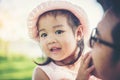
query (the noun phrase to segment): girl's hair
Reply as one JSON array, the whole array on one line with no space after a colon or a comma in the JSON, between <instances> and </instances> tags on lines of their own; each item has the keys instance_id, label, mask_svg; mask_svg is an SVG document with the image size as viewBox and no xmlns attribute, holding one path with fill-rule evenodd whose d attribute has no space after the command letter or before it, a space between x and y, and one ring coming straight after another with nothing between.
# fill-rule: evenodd
<instances>
[{"instance_id":1,"label":"girl's hair","mask_svg":"<svg viewBox=\"0 0 120 80\"><path fill-rule=\"evenodd\" d=\"M45 16L48 15L56 17L55 18L59 15L65 16L67 19L67 21L73 32L74 34L75 32L75 31L80 24L81 26L81 23L77 17L71 12L67 10L61 9L56 9L58 10L54 10L48 11L39 16L36 24L37 28L38 31L39 29L38 30L39 22L40 18ZM84 41L82 38L79 42L78 40L77 46L81 49L80 50L79 54L81 54L84 48ZM44 63L39 63L35 62L36 64L41 65L45 65L51 62L52 60L53 62L55 61L50 58L48 56L47 59ZM65 64L65 65L69 65L74 63L70 63L69 64ZM38 32L37 37L39 37L39 33ZM80 56L81 55L78 55L78 59ZM76 62L76 61L75 60L75 62Z\"/></svg>"}]
</instances>

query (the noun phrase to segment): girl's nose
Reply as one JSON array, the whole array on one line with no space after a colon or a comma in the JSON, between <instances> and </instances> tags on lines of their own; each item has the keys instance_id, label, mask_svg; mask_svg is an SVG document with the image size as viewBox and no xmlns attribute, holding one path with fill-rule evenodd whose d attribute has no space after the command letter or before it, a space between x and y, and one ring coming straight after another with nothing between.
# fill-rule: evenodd
<instances>
[{"instance_id":1,"label":"girl's nose","mask_svg":"<svg viewBox=\"0 0 120 80\"><path fill-rule=\"evenodd\" d=\"M48 44L56 43L56 41L57 41L55 36L51 35L49 35L47 41L48 39L47 43L48 41Z\"/></svg>"}]
</instances>

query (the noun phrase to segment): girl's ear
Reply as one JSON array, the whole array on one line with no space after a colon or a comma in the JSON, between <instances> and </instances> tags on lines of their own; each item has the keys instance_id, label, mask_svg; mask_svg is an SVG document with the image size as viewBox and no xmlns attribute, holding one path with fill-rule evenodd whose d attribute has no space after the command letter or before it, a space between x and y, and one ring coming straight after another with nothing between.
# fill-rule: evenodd
<instances>
[{"instance_id":1,"label":"girl's ear","mask_svg":"<svg viewBox=\"0 0 120 80\"><path fill-rule=\"evenodd\" d=\"M75 35L77 41L81 40L82 37L83 39L83 26L81 25L80 24L76 30Z\"/></svg>"}]
</instances>

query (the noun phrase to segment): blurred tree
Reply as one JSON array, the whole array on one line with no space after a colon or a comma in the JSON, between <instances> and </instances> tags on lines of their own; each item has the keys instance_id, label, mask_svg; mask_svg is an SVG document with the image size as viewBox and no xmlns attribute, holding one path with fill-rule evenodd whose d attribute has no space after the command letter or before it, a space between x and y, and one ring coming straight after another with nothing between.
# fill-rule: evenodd
<instances>
[{"instance_id":1,"label":"blurred tree","mask_svg":"<svg viewBox=\"0 0 120 80\"><path fill-rule=\"evenodd\" d=\"M0 53L1 51L0 56L7 58L9 57L9 41L6 41L0 38Z\"/></svg>"},{"instance_id":2,"label":"blurred tree","mask_svg":"<svg viewBox=\"0 0 120 80\"><path fill-rule=\"evenodd\" d=\"M2 43L2 39L0 37L0 49L1 51ZM0 22L0 30L3 25L3 23L1 19Z\"/></svg>"},{"instance_id":3,"label":"blurred tree","mask_svg":"<svg viewBox=\"0 0 120 80\"><path fill-rule=\"evenodd\" d=\"M9 42L4 40L0 37L0 48L1 54L0 55L3 54L1 55L7 58L8 58L8 50ZM3 26L3 22L4 21L0 20L0 31Z\"/></svg>"}]
</instances>

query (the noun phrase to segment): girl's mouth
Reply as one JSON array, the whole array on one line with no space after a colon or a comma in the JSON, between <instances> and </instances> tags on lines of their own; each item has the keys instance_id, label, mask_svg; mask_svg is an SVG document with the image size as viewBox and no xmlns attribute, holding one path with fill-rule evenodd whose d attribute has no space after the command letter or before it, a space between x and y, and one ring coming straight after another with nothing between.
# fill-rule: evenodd
<instances>
[{"instance_id":1,"label":"girl's mouth","mask_svg":"<svg viewBox=\"0 0 120 80\"><path fill-rule=\"evenodd\" d=\"M53 47L55 48L51 48L50 51L50 52L55 53L59 52L61 49L62 48Z\"/></svg>"}]
</instances>

